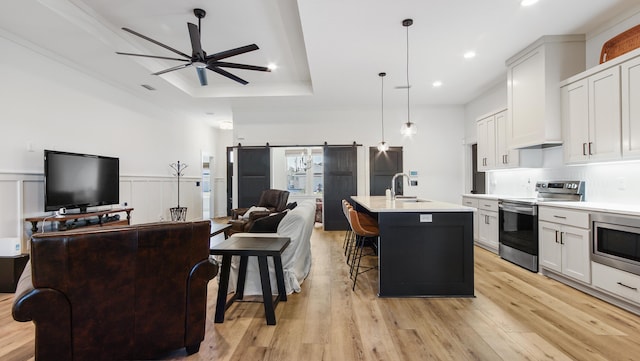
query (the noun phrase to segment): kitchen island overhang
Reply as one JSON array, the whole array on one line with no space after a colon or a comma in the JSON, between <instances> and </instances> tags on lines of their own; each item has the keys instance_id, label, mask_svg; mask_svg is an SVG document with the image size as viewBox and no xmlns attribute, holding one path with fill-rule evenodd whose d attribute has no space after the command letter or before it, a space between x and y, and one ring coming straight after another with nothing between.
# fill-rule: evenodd
<instances>
[{"instance_id":1,"label":"kitchen island overhang","mask_svg":"<svg viewBox=\"0 0 640 361\"><path fill-rule=\"evenodd\" d=\"M425 200L390 200L383 196L352 196L358 210L368 212L377 218L380 232L378 248L378 297L474 297L474 279L473 208L445 202Z\"/></svg>"}]
</instances>

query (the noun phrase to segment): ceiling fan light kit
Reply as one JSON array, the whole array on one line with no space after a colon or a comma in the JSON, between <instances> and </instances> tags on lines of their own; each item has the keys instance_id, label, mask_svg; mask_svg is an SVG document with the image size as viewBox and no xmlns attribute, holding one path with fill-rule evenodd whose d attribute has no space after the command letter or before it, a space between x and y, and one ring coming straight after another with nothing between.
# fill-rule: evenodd
<instances>
[{"instance_id":1,"label":"ceiling fan light kit","mask_svg":"<svg viewBox=\"0 0 640 361\"><path fill-rule=\"evenodd\" d=\"M410 94L409 71L409 28L413 23L413 19L406 19L402 21L402 25L407 28L407 37L406 35L407 43L406 72L406 78L407 82L406 86L407 92L407 121L402 125L401 132L404 136L409 136L417 134L417 127L415 123L411 122L410 117Z\"/></svg>"},{"instance_id":2,"label":"ceiling fan light kit","mask_svg":"<svg viewBox=\"0 0 640 361\"><path fill-rule=\"evenodd\" d=\"M389 149L389 145L384 139L384 76L386 76L386 73L382 72L378 74L381 79L381 123L382 139L380 143L378 144L377 149L381 152L385 152Z\"/></svg>"},{"instance_id":3,"label":"ceiling fan light kit","mask_svg":"<svg viewBox=\"0 0 640 361\"><path fill-rule=\"evenodd\" d=\"M244 85L248 84L247 81L221 68L229 68L268 72L272 71L268 67L226 62L220 61L224 59L260 49L256 44L252 44L233 49L228 50L209 55L202 49L201 42L201 19L206 16L206 11L202 9L193 9L194 14L198 19L198 25L191 23L187 23L192 50L191 56L130 29L125 27L121 29L166 49L182 57L178 58L140 54L117 52L116 53L122 55L144 57L185 62L183 64L152 73L152 75L159 75L192 66L196 68L197 73L201 86L208 85L206 68L207 69Z\"/></svg>"}]
</instances>

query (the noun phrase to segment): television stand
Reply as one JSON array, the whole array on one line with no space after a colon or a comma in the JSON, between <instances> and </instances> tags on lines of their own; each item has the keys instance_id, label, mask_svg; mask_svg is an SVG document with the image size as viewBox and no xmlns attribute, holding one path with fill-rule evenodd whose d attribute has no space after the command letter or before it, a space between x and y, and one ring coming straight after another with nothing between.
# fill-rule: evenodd
<instances>
[{"instance_id":1,"label":"television stand","mask_svg":"<svg viewBox=\"0 0 640 361\"><path fill-rule=\"evenodd\" d=\"M43 223L41 227L44 227L44 222L48 221L56 223L58 227L52 227L54 230L63 231L74 229L89 227L118 226L116 225L130 225L130 214L133 208L120 208L94 212L80 213L74 213L57 216L53 215L27 218L24 221L32 223L31 233L38 233L38 223ZM126 219L120 219L119 213L126 212ZM66 221L72 221L70 224Z\"/></svg>"}]
</instances>

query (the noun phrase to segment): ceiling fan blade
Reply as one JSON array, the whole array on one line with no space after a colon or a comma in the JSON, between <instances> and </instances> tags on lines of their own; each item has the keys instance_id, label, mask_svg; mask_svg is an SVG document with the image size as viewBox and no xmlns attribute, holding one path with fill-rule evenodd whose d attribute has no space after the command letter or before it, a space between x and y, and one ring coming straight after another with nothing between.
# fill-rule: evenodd
<instances>
[{"instance_id":1,"label":"ceiling fan blade","mask_svg":"<svg viewBox=\"0 0 640 361\"><path fill-rule=\"evenodd\" d=\"M173 71L181 69L188 67L192 65L192 63L187 63L189 64L184 64L173 67L160 71L151 74L154 75L159 75Z\"/></svg>"},{"instance_id":2,"label":"ceiling fan blade","mask_svg":"<svg viewBox=\"0 0 640 361\"><path fill-rule=\"evenodd\" d=\"M239 69L249 70L260 71L269 72L272 70L266 67L235 63L221 62L215 62L210 64L210 65L218 67L234 68Z\"/></svg>"},{"instance_id":3,"label":"ceiling fan blade","mask_svg":"<svg viewBox=\"0 0 640 361\"><path fill-rule=\"evenodd\" d=\"M248 82L224 70L216 67L214 66L207 66L207 69L211 70L230 79L231 79L244 85L248 84Z\"/></svg>"},{"instance_id":4,"label":"ceiling fan blade","mask_svg":"<svg viewBox=\"0 0 640 361\"><path fill-rule=\"evenodd\" d=\"M196 25L192 23L188 23L188 27L193 53L197 55L199 59L204 59L204 53L201 46L201 41L200 32L197 25Z\"/></svg>"},{"instance_id":5,"label":"ceiling fan blade","mask_svg":"<svg viewBox=\"0 0 640 361\"><path fill-rule=\"evenodd\" d=\"M201 86L204 86L208 85L207 77L205 68L196 68L198 77L200 82Z\"/></svg>"},{"instance_id":6,"label":"ceiling fan blade","mask_svg":"<svg viewBox=\"0 0 640 361\"><path fill-rule=\"evenodd\" d=\"M148 37L137 32L133 30L123 27L122 30L124 30L130 33L146 40L164 48L184 57L191 60L191 56L188 55L173 48L168 46Z\"/></svg>"},{"instance_id":7,"label":"ceiling fan blade","mask_svg":"<svg viewBox=\"0 0 640 361\"><path fill-rule=\"evenodd\" d=\"M173 60L187 62L191 61L188 59L175 58L159 56L141 54L127 53L120 52L116 52L116 54L143 57L154 58L158 59Z\"/></svg>"},{"instance_id":8,"label":"ceiling fan blade","mask_svg":"<svg viewBox=\"0 0 640 361\"><path fill-rule=\"evenodd\" d=\"M249 45L225 51L210 55L205 58L207 60L219 60L234 56L248 52L257 50L260 48L255 44Z\"/></svg>"}]
</instances>

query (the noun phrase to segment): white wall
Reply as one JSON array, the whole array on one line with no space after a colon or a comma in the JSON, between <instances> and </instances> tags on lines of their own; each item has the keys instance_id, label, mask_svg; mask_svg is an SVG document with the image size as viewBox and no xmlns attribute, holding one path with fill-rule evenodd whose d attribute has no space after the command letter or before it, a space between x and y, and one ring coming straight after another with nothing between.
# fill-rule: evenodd
<instances>
[{"instance_id":1,"label":"white wall","mask_svg":"<svg viewBox=\"0 0 640 361\"><path fill-rule=\"evenodd\" d=\"M368 148L376 145L381 139L381 124L379 108L374 107L365 109L318 109L314 111L298 111L294 109L283 111L277 111L266 109L254 110L238 109L234 110L235 129L234 144L241 143L245 145L263 145L268 142L273 145L320 145L325 143L332 144L350 144L354 142L364 145L358 151L359 168L358 173L358 193L362 195L369 192L368 161ZM416 107L411 108L411 119L418 125L418 134L412 138L404 138L400 133L401 121L406 118L406 108L385 109L385 140L392 146L402 146L404 151L404 163L403 168L407 173L411 170L419 171L418 186L406 188L406 193L439 200L457 202L463 189L463 157L464 111L462 107Z\"/></svg>"},{"instance_id":2,"label":"white wall","mask_svg":"<svg viewBox=\"0 0 640 361\"><path fill-rule=\"evenodd\" d=\"M120 157L121 199L136 209L132 214L133 224L168 219L168 208L177 204L176 178L172 176L169 164L178 160L189 164L181 185L181 206L189 206L188 218L195 219L202 217L201 188L194 185L201 175L201 151L213 153L213 132L209 126L190 119L177 119L171 115L171 111L100 81L78 71L44 57L37 52L0 37L0 60L0 98L2 102L0 109L0 193L3 203L12 206L0 208L0 237L25 237L23 217L43 215L43 149L50 149Z\"/></svg>"},{"instance_id":3,"label":"white wall","mask_svg":"<svg viewBox=\"0 0 640 361\"><path fill-rule=\"evenodd\" d=\"M585 60L587 69L599 64L599 62L602 46L605 42L618 34L639 24L640 24L640 6L635 12L631 12L624 15L605 24L604 26L593 33L587 34L586 51L586 56Z\"/></svg>"},{"instance_id":4,"label":"white wall","mask_svg":"<svg viewBox=\"0 0 640 361\"><path fill-rule=\"evenodd\" d=\"M507 87L506 66L504 75L492 86L480 96L471 101L464 106L465 118L465 142L468 144L473 144L477 142L477 138L476 125L478 118L489 113L505 109L507 108Z\"/></svg>"}]
</instances>

